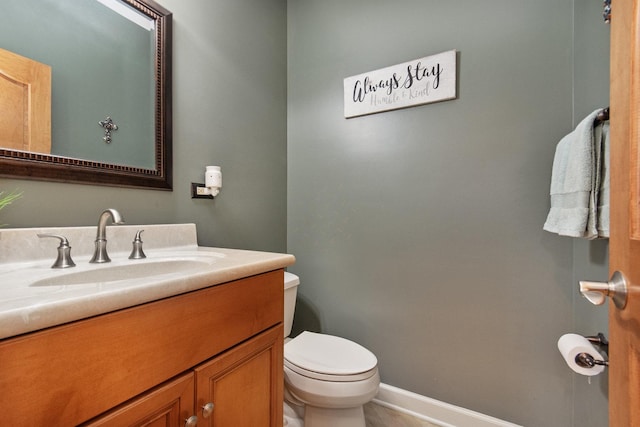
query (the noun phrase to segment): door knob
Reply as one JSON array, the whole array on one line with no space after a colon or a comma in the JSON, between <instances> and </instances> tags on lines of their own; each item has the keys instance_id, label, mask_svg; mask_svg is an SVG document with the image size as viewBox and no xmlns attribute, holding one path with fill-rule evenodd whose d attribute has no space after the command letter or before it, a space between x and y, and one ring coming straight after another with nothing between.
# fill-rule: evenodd
<instances>
[{"instance_id":1,"label":"door knob","mask_svg":"<svg viewBox=\"0 0 640 427\"><path fill-rule=\"evenodd\" d=\"M607 296L611 297L615 305L618 309L622 309L626 306L627 298L627 281L620 271L613 272L613 274L609 282L601 282L581 281L579 282L581 294L595 305L599 305L603 304Z\"/></svg>"}]
</instances>

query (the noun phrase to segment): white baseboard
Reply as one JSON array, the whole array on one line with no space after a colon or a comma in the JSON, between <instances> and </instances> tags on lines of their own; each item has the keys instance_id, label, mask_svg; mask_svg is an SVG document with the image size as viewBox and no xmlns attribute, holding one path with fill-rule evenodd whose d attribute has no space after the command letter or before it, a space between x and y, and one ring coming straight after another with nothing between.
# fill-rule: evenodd
<instances>
[{"instance_id":1,"label":"white baseboard","mask_svg":"<svg viewBox=\"0 0 640 427\"><path fill-rule=\"evenodd\" d=\"M437 425L443 427L522 427L515 424L430 398L382 383L377 396L372 400L377 404L402 412Z\"/></svg>"}]
</instances>

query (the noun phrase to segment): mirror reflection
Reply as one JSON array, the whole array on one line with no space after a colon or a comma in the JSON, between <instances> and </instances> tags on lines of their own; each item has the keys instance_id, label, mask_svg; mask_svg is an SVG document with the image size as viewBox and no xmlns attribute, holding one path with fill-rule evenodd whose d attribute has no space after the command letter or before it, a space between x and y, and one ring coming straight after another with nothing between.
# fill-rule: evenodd
<instances>
[{"instance_id":1,"label":"mirror reflection","mask_svg":"<svg viewBox=\"0 0 640 427\"><path fill-rule=\"evenodd\" d=\"M170 86L170 13L151 1L141 0L29 0L11 0L3 3L3 11L0 15L0 48L50 68L51 78L50 103L50 147L42 144L25 144L11 140L7 135L16 134L15 129L6 130L7 122L13 127L28 129L35 123L43 124L44 120L33 120L29 123L18 123L20 107L10 120L0 120L0 166L6 161L16 166L12 168L18 176L26 166L15 164L21 161L36 161L33 178L42 178L39 173L56 180L85 180L74 175L76 167L91 168L105 176L94 183L118 185L170 187L170 95L167 90ZM51 174L49 168L58 164L75 169L63 175ZM137 176L145 178L142 183L125 179ZM121 175L114 181L107 176L114 171ZM148 184L146 178L163 182L156 185ZM7 110L0 103L0 110Z\"/></svg>"}]
</instances>

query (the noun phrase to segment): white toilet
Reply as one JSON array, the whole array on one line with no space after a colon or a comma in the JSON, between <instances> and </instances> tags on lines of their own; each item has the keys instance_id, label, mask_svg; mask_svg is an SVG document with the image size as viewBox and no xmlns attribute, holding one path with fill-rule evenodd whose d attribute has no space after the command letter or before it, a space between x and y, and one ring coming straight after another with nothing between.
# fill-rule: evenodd
<instances>
[{"instance_id":1,"label":"white toilet","mask_svg":"<svg viewBox=\"0 0 640 427\"><path fill-rule=\"evenodd\" d=\"M363 405L371 400L377 393L380 381L375 355L365 348L344 338L305 331L293 339L285 338L284 355L285 404L285 426L303 425L294 416L304 419L304 427L365 427ZM284 310L285 336L290 334L294 316L297 287L300 282L296 275L285 272L284 287L285 306Z\"/></svg>"}]
</instances>

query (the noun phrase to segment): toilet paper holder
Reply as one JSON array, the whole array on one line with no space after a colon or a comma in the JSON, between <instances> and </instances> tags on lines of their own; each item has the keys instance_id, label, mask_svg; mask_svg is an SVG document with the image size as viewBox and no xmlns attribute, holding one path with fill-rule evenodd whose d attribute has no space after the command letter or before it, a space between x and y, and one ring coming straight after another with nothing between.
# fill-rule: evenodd
<instances>
[{"instance_id":1,"label":"toilet paper holder","mask_svg":"<svg viewBox=\"0 0 640 427\"><path fill-rule=\"evenodd\" d=\"M580 367L587 368L592 368L597 365L609 366L609 362L606 360L600 360L596 359L590 354L585 352L581 352L575 356L575 361ZM599 333L595 336L589 336L585 337L589 342L593 344L599 348L608 356L608 341L603 333Z\"/></svg>"}]
</instances>

